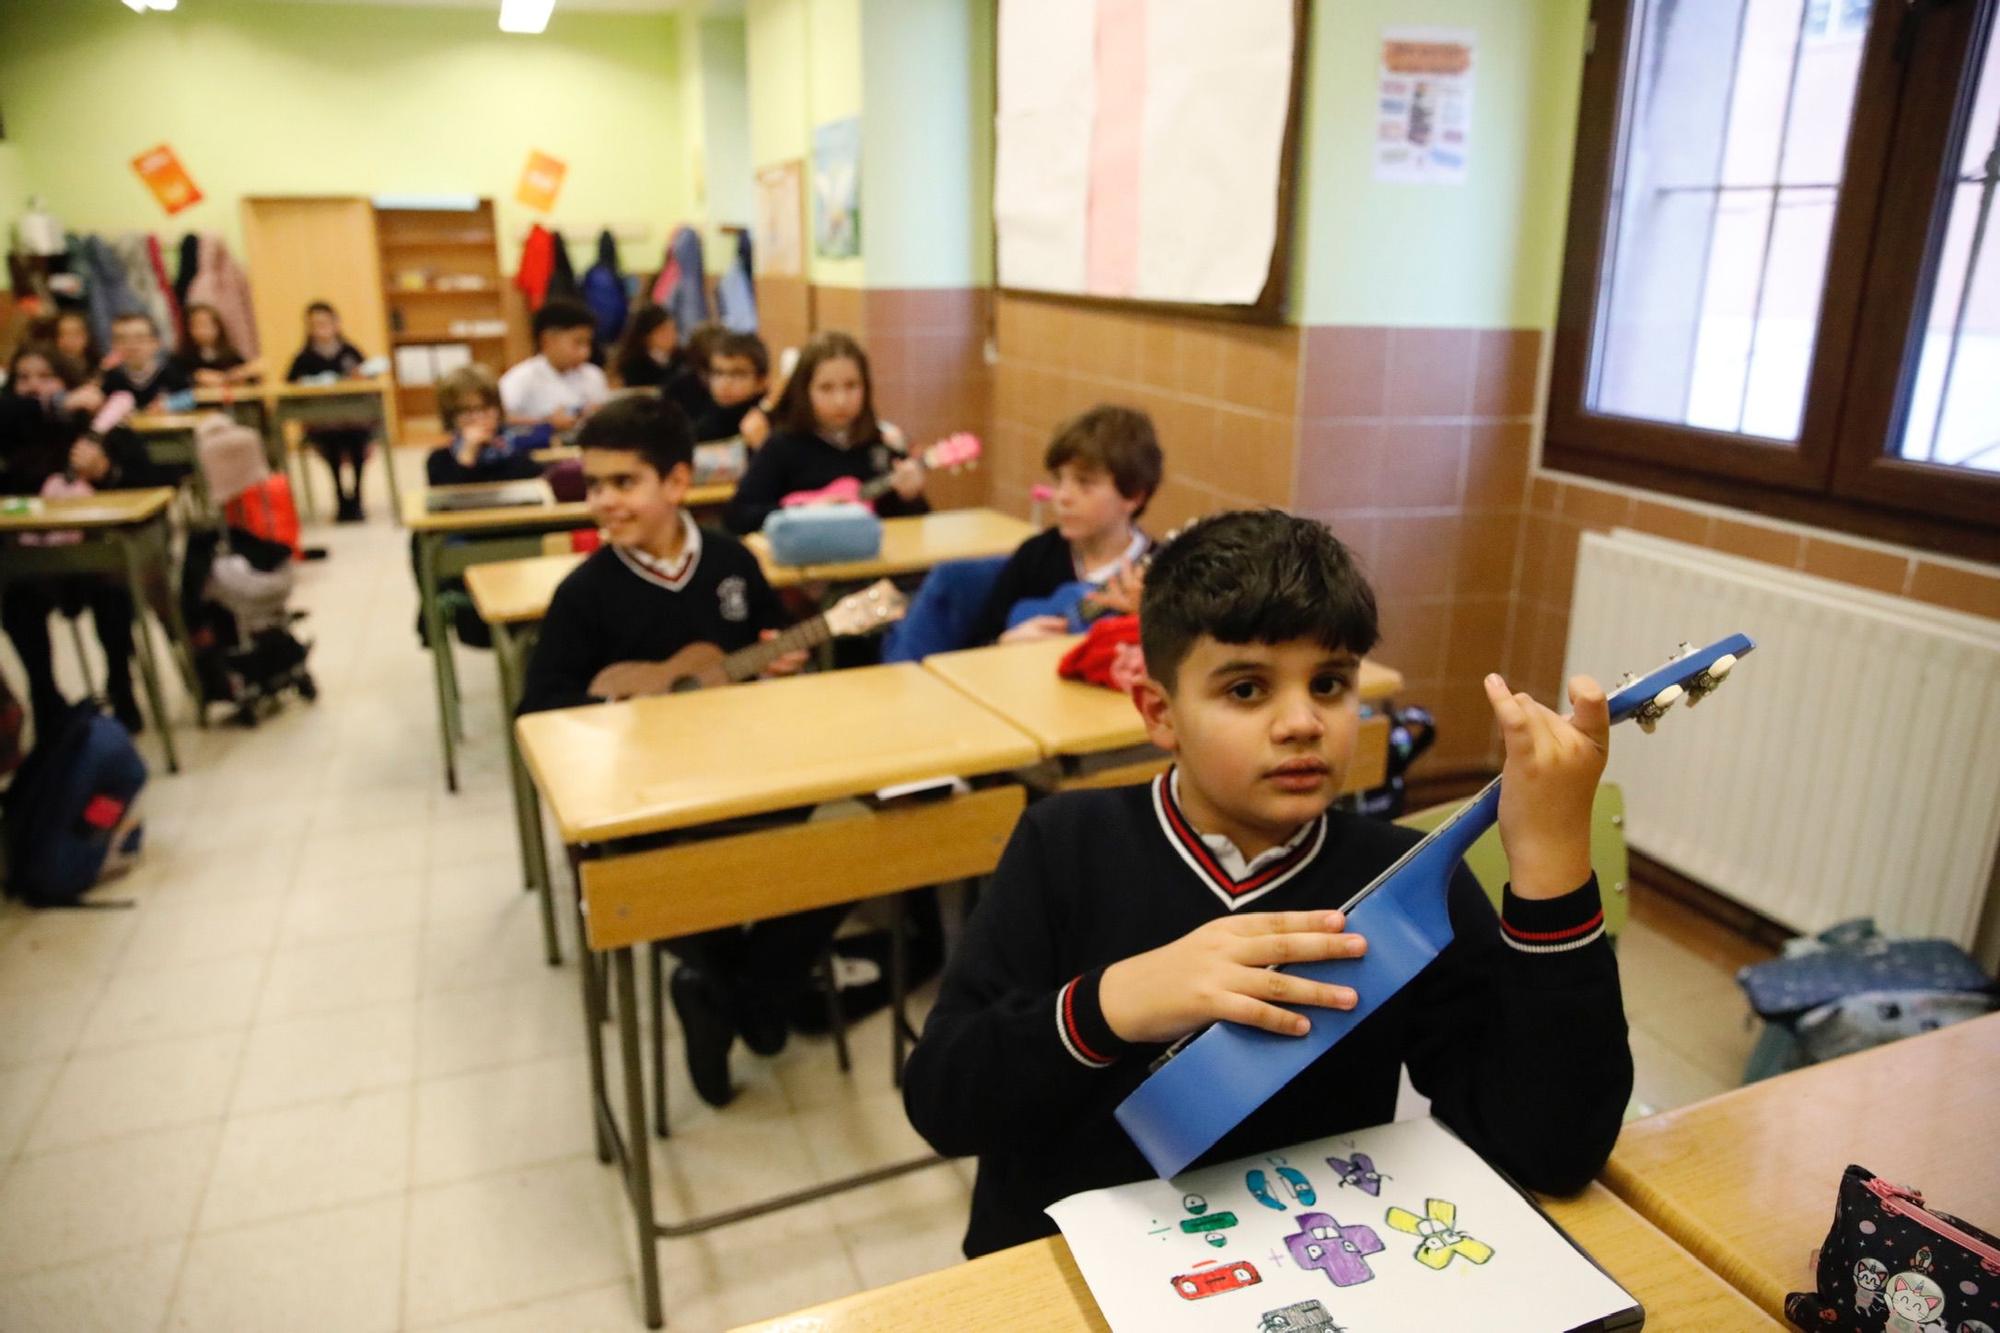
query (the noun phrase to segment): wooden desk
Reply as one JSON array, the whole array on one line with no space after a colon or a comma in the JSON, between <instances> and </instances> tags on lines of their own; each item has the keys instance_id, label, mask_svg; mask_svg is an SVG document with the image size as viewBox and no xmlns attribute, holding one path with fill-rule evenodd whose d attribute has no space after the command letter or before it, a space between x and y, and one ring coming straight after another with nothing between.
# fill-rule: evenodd
<instances>
[{"instance_id":1,"label":"wooden desk","mask_svg":"<svg viewBox=\"0 0 2000 1333\"><path fill-rule=\"evenodd\" d=\"M742 539L759 561L769 582L776 588L811 582L862 582L920 572L947 561L1011 554L1021 543L1037 531L1024 521L985 507L939 511L928 515L883 519L883 543L877 556L869 560L822 565L793 566L777 563L762 532Z\"/></svg>"},{"instance_id":2,"label":"wooden desk","mask_svg":"<svg viewBox=\"0 0 2000 1333\"><path fill-rule=\"evenodd\" d=\"M586 503L556 503L544 483L540 489L545 503L532 506L430 512L426 499L434 491L477 495L524 484L513 482L432 488L403 498L402 517L414 540L420 608L432 656L447 790L456 791L455 742L462 732L457 681L447 625L438 593L440 582L485 562L538 557L543 533L592 526L594 522Z\"/></svg>"},{"instance_id":3,"label":"wooden desk","mask_svg":"<svg viewBox=\"0 0 2000 1333\"><path fill-rule=\"evenodd\" d=\"M1081 636L1068 636L1025 643L998 645L934 655L922 665L1036 739L1059 773L1053 785L1062 789L1140 780L1165 762L1160 752L1149 745L1140 718L1130 700L1116 692L1059 677L1056 664ZM1365 718L1342 794L1365 790L1381 784L1386 770L1388 725L1386 717ZM1401 673L1380 664L1363 660L1357 689L1363 703L1378 703L1393 696L1404 685Z\"/></svg>"},{"instance_id":4,"label":"wooden desk","mask_svg":"<svg viewBox=\"0 0 2000 1333\"><path fill-rule=\"evenodd\" d=\"M364 416L379 435L392 512L400 515L405 507L390 452L397 432L393 379L384 376L323 383L298 384L268 378L257 384L197 388L194 392L195 403L241 416L246 412L255 415L255 425L265 436L273 470L286 472L289 476L308 522L317 519L317 506L308 470L288 442L287 426L311 427L320 424L351 423Z\"/></svg>"},{"instance_id":5,"label":"wooden desk","mask_svg":"<svg viewBox=\"0 0 2000 1333\"><path fill-rule=\"evenodd\" d=\"M1024 805L1021 789L1009 783L847 817L698 831L705 825L871 793L889 784L949 774L973 780L1005 773L1037 757L1035 742L912 663L814 675L530 715L516 723L524 759L561 830L577 880L580 923L593 958L580 967L599 1159L620 1162L635 1216L646 1322L662 1324L656 1244L937 1163L928 1156L722 1214L661 1226L654 1217L635 981L635 950L683 934L990 873ZM607 1090L601 1034L605 1003L598 977L606 954L613 974L625 1113L623 1130ZM665 1093L655 1062L655 1099Z\"/></svg>"},{"instance_id":6,"label":"wooden desk","mask_svg":"<svg viewBox=\"0 0 2000 1333\"><path fill-rule=\"evenodd\" d=\"M2000 1092L2000 1015L1993 1015L1781 1076L1626 1125L1604 1177L1622 1198L1767 1311L1781 1317L1785 1293L1813 1286L1808 1254L1823 1242L1833 1219L1841 1174L1850 1162L1925 1192L1928 1202L1988 1229L2000 1222L2000 1155L1991 1148L1992 1109Z\"/></svg>"},{"instance_id":7,"label":"wooden desk","mask_svg":"<svg viewBox=\"0 0 2000 1333\"><path fill-rule=\"evenodd\" d=\"M83 497L37 499L0 513L0 543L4 543L4 558L0 558L0 582L78 574L108 574L124 578L133 601L135 622L134 647L153 720L170 773L179 771L172 730L165 706L151 637L142 618L149 604L154 606L168 634L174 661L192 697L199 701L189 639L179 611L178 590L174 584L167 514L176 494L171 486L130 490L110 490ZM82 541L56 545L25 545L18 538L64 530L83 533ZM156 600L147 595L146 572L152 571L164 596Z\"/></svg>"},{"instance_id":8,"label":"wooden desk","mask_svg":"<svg viewBox=\"0 0 2000 1333\"><path fill-rule=\"evenodd\" d=\"M766 1333L922 1333L940 1329L1031 1328L1041 1333L1094 1333L1109 1329L1061 1237L1054 1237L994 1253L966 1263L749 1326ZM1644 1306L1648 1328L1709 1333L1779 1327L1695 1259L1597 1184L1573 1200L1542 1200L1550 1215Z\"/></svg>"}]
</instances>

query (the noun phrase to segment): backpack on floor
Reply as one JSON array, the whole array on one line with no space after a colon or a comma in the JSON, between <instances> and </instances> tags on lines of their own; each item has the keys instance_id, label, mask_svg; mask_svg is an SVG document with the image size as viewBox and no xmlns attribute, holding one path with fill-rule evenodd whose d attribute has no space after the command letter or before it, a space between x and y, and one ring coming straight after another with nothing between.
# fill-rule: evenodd
<instances>
[{"instance_id":1,"label":"backpack on floor","mask_svg":"<svg viewBox=\"0 0 2000 1333\"><path fill-rule=\"evenodd\" d=\"M226 520L231 527L243 529L267 541L283 544L297 558L300 545L300 522L287 476L274 473L228 502L225 507Z\"/></svg>"},{"instance_id":2,"label":"backpack on floor","mask_svg":"<svg viewBox=\"0 0 2000 1333\"><path fill-rule=\"evenodd\" d=\"M147 778L147 768L123 726L88 702L72 706L27 755L5 796L6 893L36 907L75 906L100 879L115 848L121 855L136 850L141 831L135 805Z\"/></svg>"}]
</instances>

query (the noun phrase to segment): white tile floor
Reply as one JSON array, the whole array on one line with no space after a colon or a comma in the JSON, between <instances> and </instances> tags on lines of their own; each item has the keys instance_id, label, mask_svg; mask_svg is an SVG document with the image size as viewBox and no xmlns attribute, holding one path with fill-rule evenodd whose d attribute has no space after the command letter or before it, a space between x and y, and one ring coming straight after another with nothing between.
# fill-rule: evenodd
<instances>
[{"instance_id":1,"label":"white tile floor","mask_svg":"<svg viewBox=\"0 0 2000 1333\"><path fill-rule=\"evenodd\" d=\"M545 966L534 900L521 891L490 657L461 651L468 729L457 796L442 789L428 662L415 643L407 542L376 495L369 525L311 531L333 557L300 570L321 702L293 705L255 731L180 728L184 773L156 776L148 791L148 845L140 867L108 895L136 900L134 912L0 913L0 1330L111 1330L638 1329L634 1250L616 1177L592 1153L576 968ZM720 1208L920 1152L888 1079L888 1028L879 1018L855 1032L856 1070L840 1075L829 1043L797 1040L775 1061L737 1054L739 1100L721 1113L699 1104L670 1045L674 1138L652 1148L662 1215ZM970 1171L955 1164L659 1249L670 1327L720 1329L956 1262ZM1673 1106L1732 1085L1749 1043L1727 974L1659 933L1635 926L1622 945L1643 1103ZM791 1256L781 1268L744 1261L775 1243Z\"/></svg>"}]
</instances>

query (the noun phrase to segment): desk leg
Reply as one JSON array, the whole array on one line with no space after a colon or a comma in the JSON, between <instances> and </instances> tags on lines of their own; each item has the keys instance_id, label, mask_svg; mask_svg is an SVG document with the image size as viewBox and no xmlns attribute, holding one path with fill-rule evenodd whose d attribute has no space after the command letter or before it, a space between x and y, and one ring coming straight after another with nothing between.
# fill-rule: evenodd
<instances>
[{"instance_id":1,"label":"desk leg","mask_svg":"<svg viewBox=\"0 0 2000 1333\"><path fill-rule=\"evenodd\" d=\"M299 449L294 450L286 433L286 420L281 412L275 415L276 443L282 468L291 480L295 495L307 522L318 523L318 514L312 484L310 463L306 456L309 447L302 432Z\"/></svg>"},{"instance_id":2,"label":"desk leg","mask_svg":"<svg viewBox=\"0 0 2000 1333\"><path fill-rule=\"evenodd\" d=\"M393 523L399 527L403 523L400 484L395 465L393 442L389 439L385 422L377 435L387 486Z\"/></svg>"},{"instance_id":3,"label":"desk leg","mask_svg":"<svg viewBox=\"0 0 2000 1333\"><path fill-rule=\"evenodd\" d=\"M560 965L562 958L536 791L519 752L513 724L513 710L519 698L523 644L509 624L490 625L500 688L501 719L512 779L517 828L523 860L525 888L540 895L547 962L552 966Z\"/></svg>"},{"instance_id":4,"label":"desk leg","mask_svg":"<svg viewBox=\"0 0 2000 1333\"><path fill-rule=\"evenodd\" d=\"M134 644L154 724L158 730L169 773L180 771L172 734L172 726L165 707L152 640L146 617L148 603L141 561L132 536L124 533L114 533L111 539L118 545L126 571L128 589L133 600ZM172 624L167 627L170 639L174 639L179 620L176 608ZM161 569L164 574L167 567L162 549ZM176 642L185 643L185 637L182 633Z\"/></svg>"},{"instance_id":5,"label":"desk leg","mask_svg":"<svg viewBox=\"0 0 2000 1333\"><path fill-rule=\"evenodd\" d=\"M614 1143L611 1130L608 1089L606 1085L602 1039L604 994L599 979L604 960L582 943L585 938L583 908L580 890L580 872L576 848L568 848L568 857L574 896L575 918L581 953L579 968L591 1082L591 1109L599 1161L608 1164L614 1160Z\"/></svg>"},{"instance_id":6,"label":"desk leg","mask_svg":"<svg viewBox=\"0 0 2000 1333\"><path fill-rule=\"evenodd\" d=\"M458 728L449 659L450 647L437 593L437 559L441 536L434 533L420 533L417 537L418 563L418 587L420 606L433 659L435 687L447 788L451 792L457 792L454 740Z\"/></svg>"},{"instance_id":7,"label":"desk leg","mask_svg":"<svg viewBox=\"0 0 2000 1333\"><path fill-rule=\"evenodd\" d=\"M618 948L612 956L617 988L616 1006L626 1106L626 1123L630 1131L626 1146L626 1183L635 1215L645 1319L649 1329L663 1326L657 1252L658 1230L655 1224L643 1078L640 1061L634 948Z\"/></svg>"}]
</instances>

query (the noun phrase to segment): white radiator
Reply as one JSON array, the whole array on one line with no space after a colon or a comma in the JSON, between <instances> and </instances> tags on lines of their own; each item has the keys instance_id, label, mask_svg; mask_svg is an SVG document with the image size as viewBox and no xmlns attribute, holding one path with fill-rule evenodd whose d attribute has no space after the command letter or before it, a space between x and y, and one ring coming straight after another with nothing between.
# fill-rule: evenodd
<instances>
[{"instance_id":1,"label":"white radiator","mask_svg":"<svg viewBox=\"0 0 2000 1333\"><path fill-rule=\"evenodd\" d=\"M1625 788L1629 845L1784 925L1806 933L1855 916L1872 915L1889 934L1948 937L1974 951L2000 848L2000 624L1621 529L1582 536L1566 652L1567 673L1588 671L1610 687L1622 671L1650 671L1686 639L1699 645L1740 629L1758 644L1725 686L1691 712L1677 705L1649 737L1633 726L1617 728L1607 777Z\"/></svg>"}]
</instances>

